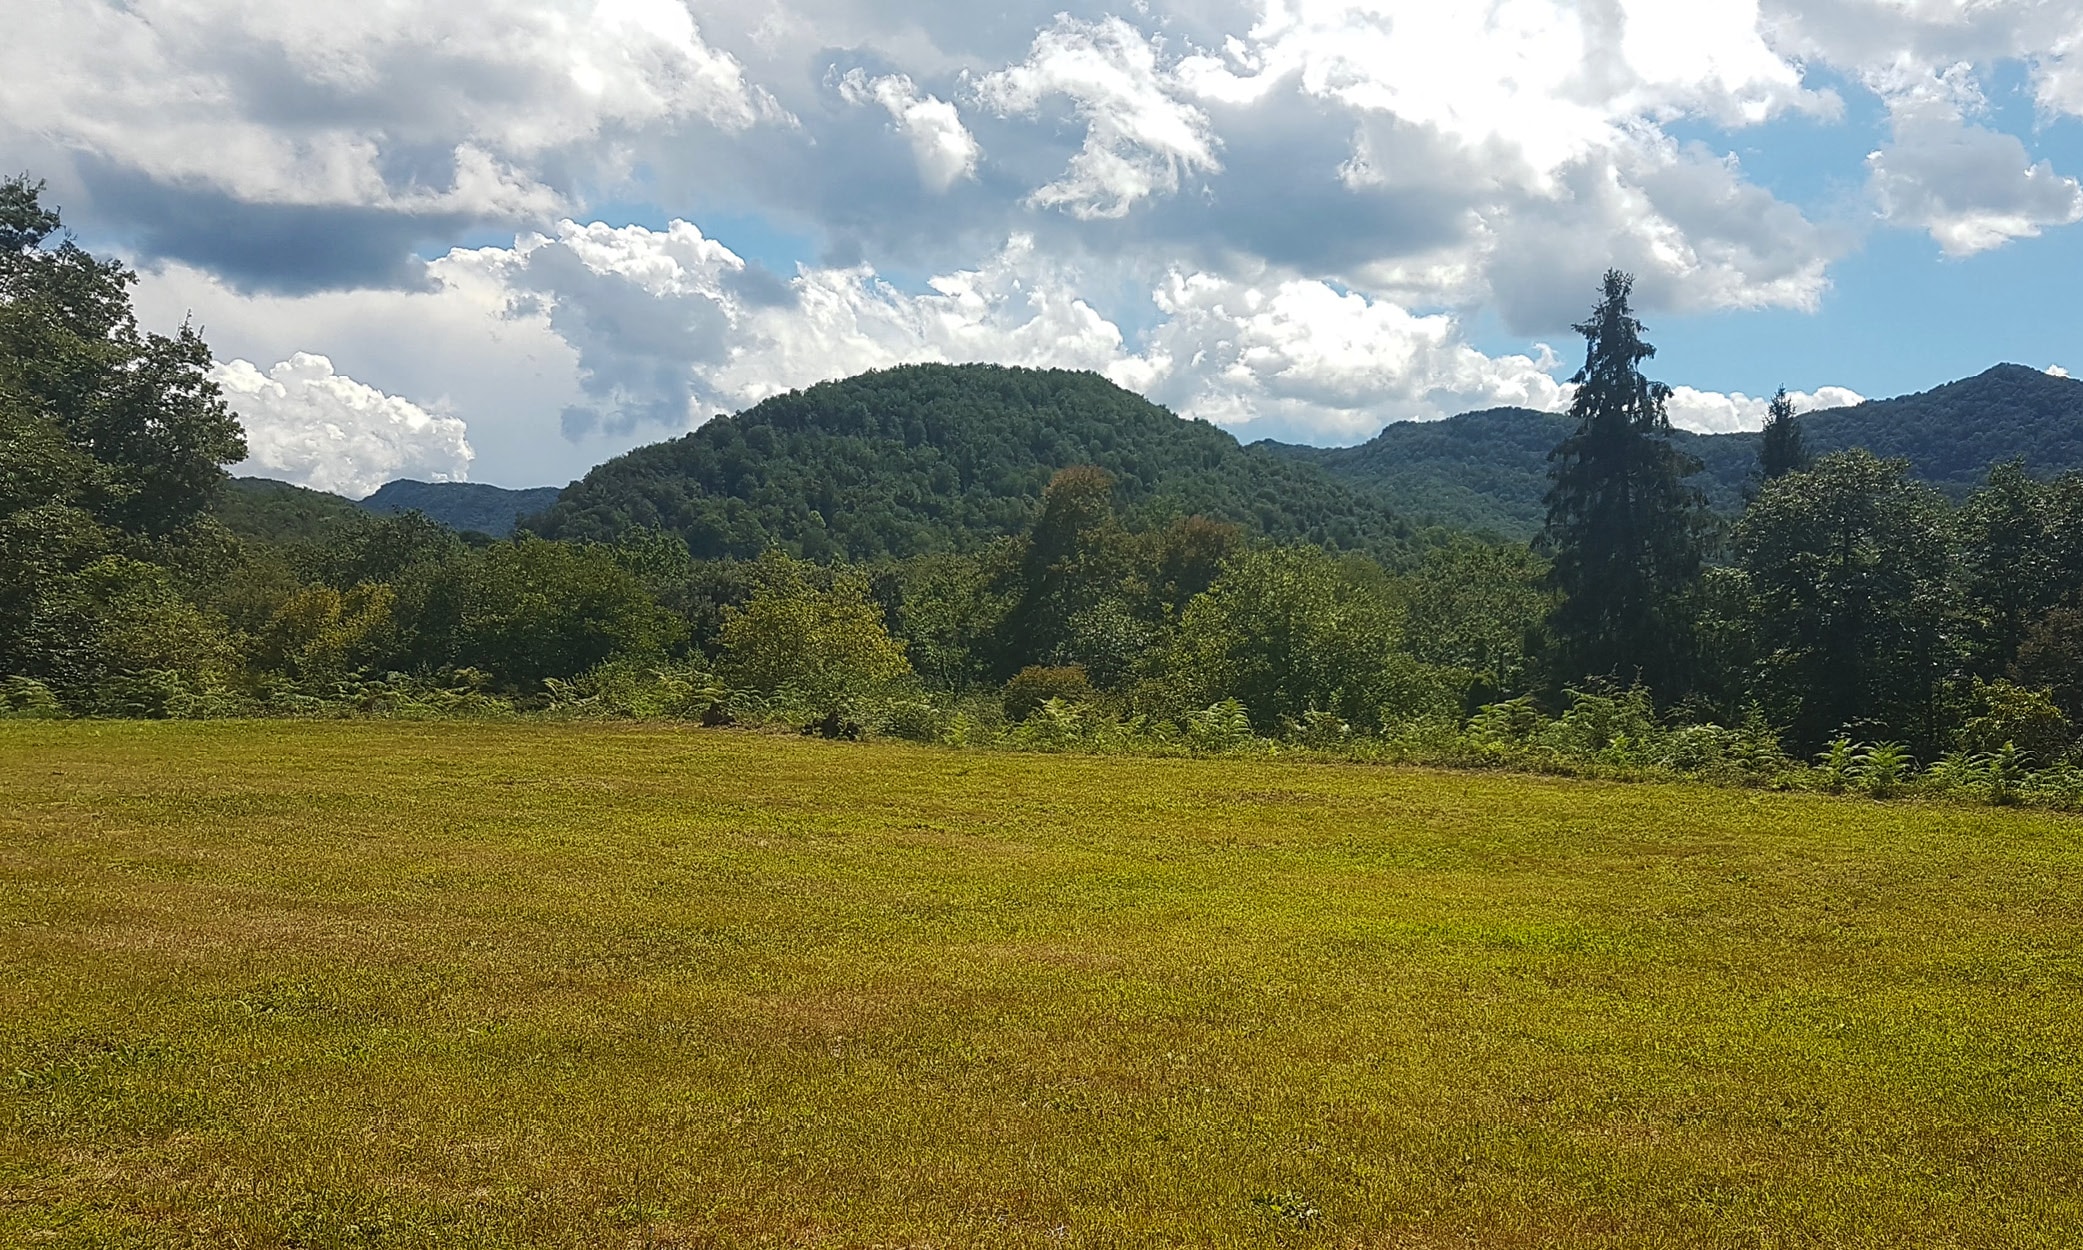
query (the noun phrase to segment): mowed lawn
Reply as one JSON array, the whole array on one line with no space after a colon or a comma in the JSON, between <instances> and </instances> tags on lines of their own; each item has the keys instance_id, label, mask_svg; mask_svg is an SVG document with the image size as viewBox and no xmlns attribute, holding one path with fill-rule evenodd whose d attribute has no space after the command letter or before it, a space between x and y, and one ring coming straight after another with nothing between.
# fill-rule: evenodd
<instances>
[{"instance_id":1,"label":"mowed lawn","mask_svg":"<svg viewBox=\"0 0 2083 1250\"><path fill-rule=\"evenodd\" d=\"M2078 1246L2083 1235L2083 824L2062 816L1733 791L1302 764L1017 756L679 729L353 722L0 725L0 1246L455 1246Z\"/></svg>"}]
</instances>

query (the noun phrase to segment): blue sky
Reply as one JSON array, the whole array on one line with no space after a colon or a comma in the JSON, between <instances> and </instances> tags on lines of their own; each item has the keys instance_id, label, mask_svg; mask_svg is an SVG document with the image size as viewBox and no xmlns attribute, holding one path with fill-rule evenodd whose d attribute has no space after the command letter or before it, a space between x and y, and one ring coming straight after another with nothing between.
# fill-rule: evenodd
<instances>
[{"instance_id":1,"label":"blue sky","mask_svg":"<svg viewBox=\"0 0 2083 1250\"><path fill-rule=\"evenodd\" d=\"M1920 390L2004 362L2083 368L2073 275L2083 271L2083 0L1482 0L1145 0L972 4L955 0L504 0L255 6L234 0L82 0L13 7L0 81L0 163L42 176L81 238L138 266L143 317L203 324L255 453L246 470L357 494L397 476L562 483L609 456L792 387L912 360L1084 368L1248 438L1353 443L1389 423L1505 404L1560 408L1579 347L1569 331L1608 265L1630 270L1682 426L1752 428L1778 384L1810 406Z\"/></svg>"}]
</instances>

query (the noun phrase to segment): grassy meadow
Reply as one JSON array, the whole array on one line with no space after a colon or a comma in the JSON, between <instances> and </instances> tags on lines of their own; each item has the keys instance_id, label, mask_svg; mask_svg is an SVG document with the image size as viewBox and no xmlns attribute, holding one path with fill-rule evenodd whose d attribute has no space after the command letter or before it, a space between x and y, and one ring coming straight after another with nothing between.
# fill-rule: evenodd
<instances>
[{"instance_id":1,"label":"grassy meadow","mask_svg":"<svg viewBox=\"0 0 2083 1250\"><path fill-rule=\"evenodd\" d=\"M0 724L0 1245L29 1247L1264 1246L2077 1246L2083 1231L2083 822L2048 814L1709 789L1258 761L1102 759L982 753L667 728L359 722Z\"/></svg>"}]
</instances>

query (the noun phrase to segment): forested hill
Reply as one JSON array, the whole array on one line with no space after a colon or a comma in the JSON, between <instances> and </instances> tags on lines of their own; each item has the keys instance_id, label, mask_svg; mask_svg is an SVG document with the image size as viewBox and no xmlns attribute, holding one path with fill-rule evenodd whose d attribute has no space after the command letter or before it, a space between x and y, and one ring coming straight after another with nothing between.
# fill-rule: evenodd
<instances>
[{"instance_id":1,"label":"forested hill","mask_svg":"<svg viewBox=\"0 0 2083 1250\"><path fill-rule=\"evenodd\" d=\"M386 516L415 510L455 530L504 537L512 534L519 520L550 507L561 493L558 487L540 487L514 490L481 483L459 482L430 483L402 478L388 483L360 502L363 508Z\"/></svg>"},{"instance_id":2,"label":"forested hill","mask_svg":"<svg viewBox=\"0 0 2083 1250\"><path fill-rule=\"evenodd\" d=\"M1362 490L1374 493L1417 521L1517 538L1530 537L1542 524L1549 469L1547 453L1574 428L1565 415L1508 407L1468 413L1436 421L1394 423L1366 443L1344 448L1322 448L1265 441L1252 446L1313 464ZM1718 511L1737 511L1756 460L1757 435L1705 436L1678 430L1674 439L1706 466L1695 482Z\"/></svg>"},{"instance_id":3,"label":"forested hill","mask_svg":"<svg viewBox=\"0 0 2083 1250\"><path fill-rule=\"evenodd\" d=\"M391 482L358 506L383 513L415 509L454 529L505 536L520 516L546 536L608 539L635 525L680 531L699 556L749 555L775 541L804 556L855 558L966 548L1024 526L1053 470L1074 463L1099 463L1120 477L1120 500L1130 514L1201 513L1239 522L1258 534L1389 554L1402 547L1414 525L1436 524L1526 539L1541 526L1550 450L1572 427L1564 416L1511 407L1468 413L1440 421L1396 423L1358 447L1320 448L1265 442L1243 447L1213 426L1180 418L1092 374L979 366L909 366L795 392L602 465L561 495L553 486L517 491L470 483ZM2083 468L2083 382L2016 365L2003 366L1918 394L1809 414L1800 419L1810 451L1817 454L1857 446L1910 461L1916 474L1958 497L1983 479L1993 464L2020 456L2037 476ZM356 509L346 500L258 479L241 479L219 507L233 527L287 536ZM1706 466L1696 481L1717 511L1738 512L1757 460L1756 434L1699 435L1680 431L1675 439Z\"/></svg>"},{"instance_id":4,"label":"forested hill","mask_svg":"<svg viewBox=\"0 0 2083 1250\"><path fill-rule=\"evenodd\" d=\"M1230 434L1203 422L1185 420L1091 373L978 365L914 365L876 372L775 397L735 416L717 418L682 438L638 449L594 469L527 527L547 537L606 540L638 525L682 534L697 557L752 556L776 543L802 557L863 559L967 548L1028 526L1049 477L1061 467L1093 463L1116 475L1118 505L1131 519L1195 513L1240 524L1255 534L1390 555L1404 548L1412 533L1387 504L1296 458L1240 446Z\"/></svg>"},{"instance_id":5,"label":"forested hill","mask_svg":"<svg viewBox=\"0 0 2083 1250\"><path fill-rule=\"evenodd\" d=\"M234 477L216 499L212 510L229 529L244 536L277 540L317 538L369 512L386 516L414 510L455 531L507 538L514 530L519 518L543 510L558 498L559 487L543 487L514 490L478 483L428 483L410 480L392 481L359 502L336 495L266 478Z\"/></svg>"},{"instance_id":6,"label":"forested hill","mask_svg":"<svg viewBox=\"0 0 2083 1250\"><path fill-rule=\"evenodd\" d=\"M1976 486L1996 463L2022 457L2029 471L2040 477L2083 468L2083 382L2017 364L2001 364L1973 377L1911 395L1814 413L1800 419L1808 447L1819 453L1860 445L1883 457L1908 459L1917 475L1957 496Z\"/></svg>"},{"instance_id":7,"label":"forested hill","mask_svg":"<svg viewBox=\"0 0 2083 1250\"><path fill-rule=\"evenodd\" d=\"M2007 363L1926 392L1805 415L1799 420L1809 449L1814 455L1861 446L1885 457L1908 459L1916 475L1959 497L1982 480L1994 464L2020 456L2035 475L2046 476L2083 468L2083 382ZM1528 537L1541 526L1549 451L1572 427L1564 416L1508 407L1465 414L1441 421L1393 423L1364 445L1327 449L1263 442L1253 446L1317 466L1390 504L1413 520L1480 529L1511 537ZM1700 435L1680 431L1675 440L1705 465L1697 483L1719 511L1736 512L1756 462L1757 434Z\"/></svg>"}]
</instances>

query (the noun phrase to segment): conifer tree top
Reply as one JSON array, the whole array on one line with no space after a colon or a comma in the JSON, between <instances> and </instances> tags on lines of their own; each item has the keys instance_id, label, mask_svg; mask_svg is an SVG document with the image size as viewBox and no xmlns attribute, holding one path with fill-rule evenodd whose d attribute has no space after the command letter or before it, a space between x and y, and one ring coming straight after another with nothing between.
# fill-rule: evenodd
<instances>
[{"instance_id":1,"label":"conifer tree top","mask_svg":"<svg viewBox=\"0 0 2083 1250\"><path fill-rule=\"evenodd\" d=\"M1663 433L1669 429L1665 406L1670 394L1670 387L1644 378L1640 370L1641 363L1655 355L1655 348L1644 340L1642 323L1633 315L1629 302L1633 284L1633 276L1613 268L1604 274L1602 296L1589 319L1572 327L1587 339L1586 363L1571 380L1579 386L1570 414L1581 421L1596 418L1608 421L1624 419L1630 426L1645 432Z\"/></svg>"}]
</instances>

